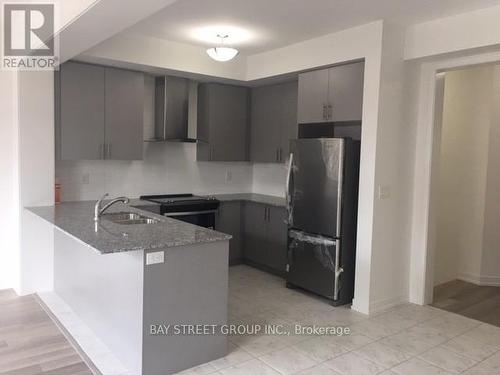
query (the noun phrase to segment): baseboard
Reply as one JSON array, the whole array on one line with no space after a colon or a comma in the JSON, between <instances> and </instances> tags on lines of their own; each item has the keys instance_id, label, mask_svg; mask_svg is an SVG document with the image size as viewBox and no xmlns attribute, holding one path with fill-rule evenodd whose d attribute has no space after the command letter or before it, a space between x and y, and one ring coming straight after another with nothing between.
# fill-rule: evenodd
<instances>
[{"instance_id":1,"label":"baseboard","mask_svg":"<svg viewBox=\"0 0 500 375\"><path fill-rule=\"evenodd\" d=\"M461 273L458 277L458 279L464 281L472 283L476 285L483 286L500 286L500 276L493 276L483 275L485 276L475 274L467 273Z\"/></svg>"},{"instance_id":2,"label":"baseboard","mask_svg":"<svg viewBox=\"0 0 500 375\"><path fill-rule=\"evenodd\" d=\"M34 298L35 298L42 308L48 315L64 336L73 347L77 353L88 367L91 371L93 375L103 375L102 373L82 348L80 345L73 337L59 319L52 311L42 298L38 294L34 294Z\"/></svg>"},{"instance_id":3,"label":"baseboard","mask_svg":"<svg viewBox=\"0 0 500 375\"><path fill-rule=\"evenodd\" d=\"M376 301L370 302L369 309L369 315L371 315L379 313L390 309L396 306L403 304L408 303L408 298L403 296L398 296L398 297L382 299Z\"/></svg>"},{"instance_id":4,"label":"baseboard","mask_svg":"<svg viewBox=\"0 0 500 375\"><path fill-rule=\"evenodd\" d=\"M243 264L243 262L241 258L237 258L239 259L235 259L229 260L229 266L234 266Z\"/></svg>"},{"instance_id":5,"label":"baseboard","mask_svg":"<svg viewBox=\"0 0 500 375\"><path fill-rule=\"evenodd\" d=\"M248 265L249 266L260 270L274 275L279 277L284 278L286 277L286 273L284 271L282 272L276 270L270 267L251 261L245 258L242 259L242 264Z\"/></svg>"}]
</instances>

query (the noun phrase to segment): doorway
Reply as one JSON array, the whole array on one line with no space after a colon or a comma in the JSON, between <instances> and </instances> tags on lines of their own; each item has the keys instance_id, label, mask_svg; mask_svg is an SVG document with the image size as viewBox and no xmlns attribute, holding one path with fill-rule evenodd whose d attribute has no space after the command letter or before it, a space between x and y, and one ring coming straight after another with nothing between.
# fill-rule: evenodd
<instances>
[{"instance_id":1,"label":"doorway","mask_svg":"<svg viewBox=\"0 0 500 375\"><path fill-rule=\"evenodd\" d=\"M431 265L433 276L433 306L491 324L500 325L500 233L496 225L500 220L500 179L497 172L500 167L500 107L500 65L490 64L443 72L437 76L436 87L434 149L431 204L434 254Z\"/></svg>"}]
</instances>

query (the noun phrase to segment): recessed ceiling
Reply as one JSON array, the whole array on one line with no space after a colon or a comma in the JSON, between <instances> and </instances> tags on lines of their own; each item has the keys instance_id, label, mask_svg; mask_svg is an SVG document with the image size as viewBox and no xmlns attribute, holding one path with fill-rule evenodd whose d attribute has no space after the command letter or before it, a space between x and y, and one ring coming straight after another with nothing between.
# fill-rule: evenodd
<instances>
[{"instance_id":1,"label":"recessed ceiling","mask_svg":"<svg viewBox=\"0 0 500 375\"><path fill-rule=\"evenodd\" d=\"M180 0L130 28L128 32L165 39L172 41L202 46L213 46L217 41L217 33L228 34L227 43L237 48L244 54L252 54L269 50L380 19L388 19L404 25L408 25L442 17L500 4L500 0Z\"/></svg>"}]
</instances>

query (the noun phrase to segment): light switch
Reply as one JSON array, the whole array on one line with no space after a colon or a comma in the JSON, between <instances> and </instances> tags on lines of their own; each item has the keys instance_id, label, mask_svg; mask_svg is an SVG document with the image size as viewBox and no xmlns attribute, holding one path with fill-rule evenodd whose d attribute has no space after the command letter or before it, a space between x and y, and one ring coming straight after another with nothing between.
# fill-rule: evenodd
<instances>
[{"instance_id":1,"label":"light switch","mask_svg":"<svg viewBox=\"0 0 500 375\"><path fill-rule=\"evenodd\" d=\"M82 184L87 185L90 183L90 173L83 173L81 177L81 182Z\"/></svg>"},{"instance_id":2,"label":"light switch","mask_svg":"<svg viewBox=\"0 0 500 375\"><path fill-rule=\"evenodd\" d=\"M227 170L225 174L225 181L226 183L230 183L232 180L232 172L229 170Z\"/></svg>"},{"instance_id":3,"label":"light switch","mask_svg":"<svg viewBox=\"0 0 500 375\"><path fill-rule=\"evenodd\" d=\"M391 194L391 190L389 186L378 185L378 198L381 199L386 199L390 198Z\"/></svg>"},{"instance_id":4,"label":"light switch","mask_svg":"<svg viewBox=\"0 0 500 375\"><path fill-rule=\"evenodd\" d=\"M164 263L164 251L160 251L156 252L151 252L146 254L146 265L150 265L155 264Z\"/></svg>"}]
</instances>

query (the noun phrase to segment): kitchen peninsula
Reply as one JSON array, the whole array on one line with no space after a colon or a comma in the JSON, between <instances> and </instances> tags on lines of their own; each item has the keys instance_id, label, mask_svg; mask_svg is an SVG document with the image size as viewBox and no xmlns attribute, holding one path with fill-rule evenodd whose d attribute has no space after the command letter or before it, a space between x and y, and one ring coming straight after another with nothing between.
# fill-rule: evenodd
<instances>
[{"instance_id":1,"label":"kitchen peninsula","mask_svg":"<svg viewBox=\"0 0 500 375\"><path fill-rule=\"evenodd\" d=\"M54 287L54 291L73 311L102 341L131 374L145 375L170 374L225 356L227 352L227 338L223 335L152 335L150 329L152 325L200 324L223 325L227 323L228 263L228 243L231 236L134 208L134 204L144 206L145 202L131 201L130 206L122 203L114 205L95 222L94 217L94 202L69 202L54 206L29 208L31 212L54 225Z\"/></svg>"}]
</instances>

